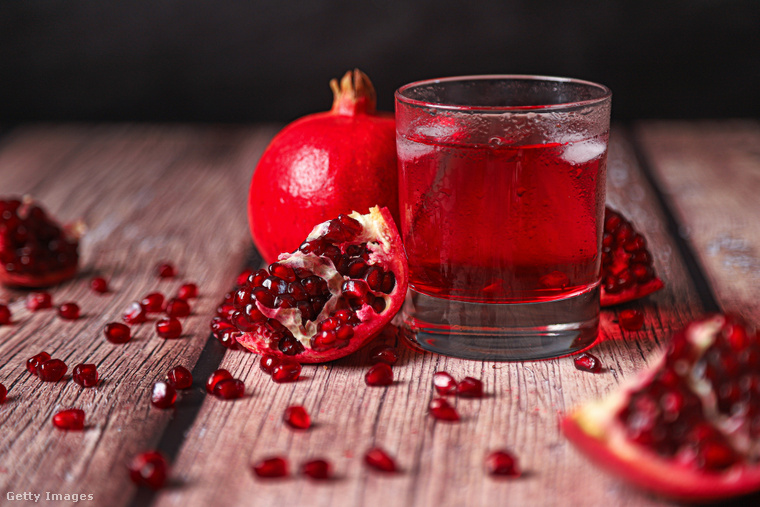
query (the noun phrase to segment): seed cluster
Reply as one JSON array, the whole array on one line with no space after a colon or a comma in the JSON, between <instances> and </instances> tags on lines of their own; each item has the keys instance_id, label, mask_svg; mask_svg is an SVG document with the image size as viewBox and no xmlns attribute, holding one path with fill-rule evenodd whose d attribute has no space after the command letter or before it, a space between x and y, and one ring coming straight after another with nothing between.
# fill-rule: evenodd
<instances>
[{"instance_id":1,"label":"seed cluster","mask_svg":"<svg viewBox=\"0 0 760 507\"><path fill-rule=\"evenodd\" d=\"M606 208L603 238L602 242L601 275L604 290L611 295L640 284L644 284L654 279L655 275L652 256L647 250L645 238L634 230L632 224L621 215L610 208Z\"/></svg>"}]
</instances>

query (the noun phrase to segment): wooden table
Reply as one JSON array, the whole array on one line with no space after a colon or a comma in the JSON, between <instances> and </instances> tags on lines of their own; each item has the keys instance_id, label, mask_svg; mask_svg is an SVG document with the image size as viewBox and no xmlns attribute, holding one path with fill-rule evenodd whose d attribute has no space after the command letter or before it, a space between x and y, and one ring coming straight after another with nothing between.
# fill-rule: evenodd
<instances>
[{"instance_id":1,"label":"wooden table","mask_svg":"<svg viewBox=\"0 0 760 507\"><path fill-rule=\"evenodd\" d=\"M757 121L644 122L614 127L609 157L608 202L625 212L647 236L665 289L648 299L602 312L602 333L594 350L607 368L599 376L578 371L570 358L526 363L499 363L458 360L403 348L393 387L369 389L361 379L368 366L366 350L331 364L304 367L304 378L295 384L275 384L258 369L257 355L227 351L209 335L208 323L219 300L246 264L259 264L248 233L246 214L247 187L256 160L279 126L117 125L47 124L7 128L0 139L0 195L31 193L64 221L82 217L90 228L81 246L82 268L79 278L51 290L55 302L78 301L85 315L75 322L63 321L51 310L31 314L23 307L24 292L0 288L0 302L10 303L15 323L0 327L0 381L9 388L9 400L0 407L0 489L3 505L24 505L6 499L7 492L43 494L39 505L71 505L67 502L44 502L46 493L95 495L82 505L167 507L224 505L407 506L518 505L643 506L668 504L631 488L600 470L571 448L558 430L558 416L584 401L604 395L645 366L681 324L710 310L735 310L760 323L760 125ZM136 327L135 338L127 345L113 345L102 339L103 324L118 320L128 303L155 289L171 294L184 279L198 283L201 292L180 340L158 339L152 322ZM437 423L426 414L434 371L483 379L488 396L481 400L457 400L463 420L458 424ZM333 461L337 478L323 484L295 476L281 481L257 481L249 468L253 461L274 454L287 455L293 467L316 455ZM81 362L96 363L103 379L97 388L82 389L70 380L44 384L25 370L25 360L44 349L72 366ZM147 448L160 448L172 461L171 486L155 494L132 486L124 467L130 457ZM157 410L148 402L152 385L177 363L192 369L198 385L181 396L174 410ZM248 396L228 403L205 395L201 386L210 371L222 366L246 382ZM482 471L485 453L496 448L509 448L518 456L525 476L514 480L493 480ZM403 472L390 476L369 472L361 462L363 451L377 443L395 456ZM53 413L73 406L87 411L87 431L64 433L51 425ZM304 404L316 420L312 430L297 433L282 426L282 411L290 404ZM617 325L617 313L625 306L645 311L644 330L628 333ZM165 258L178 265L180 277L159 282L152 269ZM109 278L113 291L103 296L91 292L88 280L97 273Z\"/></svg>"}]
</instances>

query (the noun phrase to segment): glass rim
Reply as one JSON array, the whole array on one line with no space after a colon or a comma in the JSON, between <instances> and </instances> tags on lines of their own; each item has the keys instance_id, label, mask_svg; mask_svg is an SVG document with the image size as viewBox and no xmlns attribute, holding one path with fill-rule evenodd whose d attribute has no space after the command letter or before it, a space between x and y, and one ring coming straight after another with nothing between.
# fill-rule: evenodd
<instances>
[{"instance_id":1,"label":"glass rim","mask_svg":"<svg viewBox=\"0 0 760 507\"><path fill-rule=\"evenodd\" d=\"M429 79L416 81L403 85L396 90L394 94L396 101L412 106L458 111L525 111L542 112L597 105L611 99L612 92L607 86L590 81L573 78L551 76L523 74L486 74L482 75L468 75ZM475 81L482 81L485 80L538 81L561 83L572 83L586 86L600 90L603 94L597 98L551 104L519 106L498 106L460 105L414 99L403 95L405 91L416 87L441 83Z\"/></svg>"}]
</instances>

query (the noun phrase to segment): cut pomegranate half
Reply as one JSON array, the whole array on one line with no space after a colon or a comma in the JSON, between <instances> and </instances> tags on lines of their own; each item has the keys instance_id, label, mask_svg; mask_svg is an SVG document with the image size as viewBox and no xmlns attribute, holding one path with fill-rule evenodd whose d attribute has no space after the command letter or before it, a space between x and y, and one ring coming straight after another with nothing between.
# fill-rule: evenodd
<instances>
[{"instance_id":1,"label":"cut pomegranate half","mask_svg":"<svg viewBox=\"0 0 760 507\"><path fill-rule=\"evenodd\" d=\"M601 271L601 306L606 307L634 300L648 295L662 288L664 283L655 275L652 256L646 247L646 242L643 236L634 229L631 223L618 212L606 206L602 248Z\"/></svg>"},{"instance_id":2,"label":"cut pomegranate half","mask_svg":"<svg viewBox=\"0 0 760 507\"><path fill-rule=\"evenodd\" d=\"M694 322L676 334L664 355L632 382L605 400L592 402L563 419L562 429L569 440L599 465L644 489L675 499L704 502L733 497L760 490L760 334L735 316L718 315Z\"/></svg>"},{"instance_id":3,"label":"cut pomegranate half","mask_svg":"<svg viewBox=\"0 0 760 507\"><path fill-rule=\"evenodd\" d=\"M375 207L366 216L355 212L317 225L298 250L290 254L281 254L278 261L251 274L245 284L236 291L231 302L233 310L227 319L240 331L236 341L254 352L291 358L301 363L313 363L333 360L348 355L375 337L400 309L407 291L407 265L400 238L388 209ZM226 317L218 314L217 321Z\"/></svg>"}]
</instances>

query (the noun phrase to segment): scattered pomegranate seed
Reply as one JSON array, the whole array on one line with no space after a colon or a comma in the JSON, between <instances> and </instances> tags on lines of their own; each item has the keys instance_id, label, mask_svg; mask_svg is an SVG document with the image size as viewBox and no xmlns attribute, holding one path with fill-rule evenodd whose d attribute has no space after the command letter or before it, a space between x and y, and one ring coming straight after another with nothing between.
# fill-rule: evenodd
<instances>
[{"instance_id":1,"label":"scattered pomegranate seed","mask_svg":"<svg viewBox=\"0 0 760 507\"><path fill-rule=\"evenodd\" d=\"M259 365L261 370L270 375L272 374L275 367L281 363L280 359L276 356L265 354L260 358Z\"/></svg>"},{"instance_id":2,"label":"scattered pomegranate seed","mask_svg":"<svg viewBox=\"0 0 760 507\"><path fill-rule=\"evenodd\" d=\"M91 280L90 285L91 289L96 292L101 293L107 293L109 289L108 284L105 278L101 277L96 277Z\"/></svg>"},{"instance_id":3,"label":"scattered pomegranate seed","mask_svg":"<svg viewBox=\"0 0 760 507\"><path fill-rule=\"evenodd\" d=\"M122 316L122 320L128 324L135 324L144 323L147 319L147 313L146 309L140 302L134 301L130 305Z\"/></svg>"},{"instance_id":4,"label":"scattered pomegranate seed","mask_svg":"<svg viewBox=\"0 0 760 507\"><path fill-rule=\"evenodd\" d=\"M435 388L439 395L444 395L455 394L457 391L457 384L455 380L449 373L445 372L436 372L433 376L433 384Z\"/></svg>"},{"instance_id":5,"label":"scattered pomegranate seed","mask_svg":"<svg viewBox=\"0 0 760 507\"><path fill-rule=\"evenodd\" d=\"M173 317L163 318L156 322L156 331L159 336L166 339L174 339L180 337L182 333L182 326L179 320Z\"/></svg>"},{"instance_id":6,"label":"scattered pomegranate seed","mask_svg":"<svg viewBox=\"0 0 760 507\"><path fill-rule=\"evenodd\" d=\"M293 382L299 379L301 371L301 366L298 362L286 361L275 366L272 371L272 380L278 383Z\"/></svg>"},{"instance_id":7,"label":"scattered pomegranate seed","mask_svg":"<svg viewBox=\"0 0 760 507\"><path fill-rule=\"evenodd\" d=\"M637 310L631 309L627 309L620 312L619 317L619 323L622 328L629 331L636 331L642 329L644 322L644 314Z\"/></svg>"},{"instance_id":8,"label":"scattered pomegranate seed","mask_svg":"<svg viewBox=\"0 0 760 507\"><path fill-rule=\"evenodd\" d=\"M0 385L0 404L2 404L6 401L7 393L7 389L1 382Z\"/></svg>"},{"instance_id":9,"label":"scattered pomegranate seed","mask_svg":"<svg viewBox=\"0 0 760 507\"><path fill-rule=\"evenodd\" d=\"M72 302L68 302L63 304L59 306L58 311L59 316L64 319L69 320L77 320L80 316L80 308L76 303Z\"/></svg>"},{"instance_id":10,"label":"scattered pomegranate seed","mask_svg":"<svg viewBox=\"0 0 760 507\"><path fill-rule=\"evenodd\" d=\"M104 335L109 342L116 344L122 344L128 342L131 338L131 330L126 324L112 322L107 324L104 328Z\"/></svg>"},{"instance_id":11,"label":"scattered pomegranate seed","mask_svg":"<svg viewBox=\"0 0 760 507\"><path fill-rule=\"evenodd\" d=\"M134 457L128 467L131 480L139 486L149 487L154 490L162 488L166 481L168 474L168 465L166 459L158 451L147 451Z\"/></svg>"},{"instance_id":12,"label":"scattered pomegranate seed","mask_svg":"<svg viewBox=\"0 0 760 507\"><path fill-rule=\"evenodd\" d=\"M288 475L288 463L283 457L273 457L271 458L265 459L253 464L252 468L254 473L259 477L264 478L280 478Z\"/></svg>"},{"instance_id":13,"label":"scattered pomegranate seed","mask_svg":"<svg viewBox=\"0 0 760 507\"><path fill-rule=\"evenodd\" d=\"M312 479L321 480L329 479L332 475L331 466L328 461L321 459L314 459L316 460L311 460L302 464L301 469L302 474Z\"/></svg>"},{"instance_id":14,"label":"scattered pomegranate seed","mask_svg":"<svg viewBox=\"0 0 760 507\"><path fill-rule=\"evenodd\" d=\"M430 414L436 419L443 421L454 422L459 421L460 418L455 408L450 405L446 399L442 398L436 398L430 401L429 408Z\"/></svg>"},{"instance_id":15,"label":"scattered pomegranate seed","mask_svg":"<svg viewBox=\"0 0 760 507\"><path fill-rule=\"evenodd\" d=\"M11 320L11 314L10 310L6 305L2 304L0 304L0 325L5 325L10 324Z\"/></svg>"},{"instance_id":16,"label":"scattered pomegranate seed","mask_svg":"<svg viewBox=\"0 0 760 507\"><path fill-rule=\"evenodd\" d=\"M283 418L284 422L293 428L304 430L308 429L311 425L311 417L303 406L291 406L286 408Z\"/></svg>"},{"instance_id":17,"label":"scattered pomegranate seed","mask_svg":"<svg viewBox=\"0 0 760 507\"><path fill-rule=\"evenodd\" d=\"M384 363L378 363L369 369L365 375L365 383L370 386L387 386L393 384L393 372L390 366Z\"/></svg>"},{"instance_id":18,"label":"scattered pomegranate seed","mask_svg":"<svg viewBox=\"0 0 760 507\"><path fill-rule=\"evenodd\" d=\"M583 353L574 358L574 362L575 366L578 370L585 371L593 373L597 373L601 372L602 368L600 360L595 356L589 353Z\"/></svg>"},{"instance_id":19,"label":"scattered pomegranate seed","mask_svg":"<svg viewBox=\"0 0 760 507\"><path fill-rule=\"evenodd\" d=\"M198 297L198 289L196 284L192 283L184 283L179 289L177 294L177 298L185 300Z\"/></svg>"},{"instance_id":20,"label":"scattered pomegranate seed","mask_svg":"<svg viewBox=\"0 0 760 507\"><path fill-rule=\"evenodd\" d=\"M483 396L483 383L479 380L472 377L465 377L457 386L457 395L466 398L479 398Z\"/></svg>"},{"instance_id":21,"label":"scattered pomegranate seed","mask_svg":"<svg viewBox=\"0 0 760 507\"><path fill-rule=\"evenodd\" d=\"M186 300L177 298L172 298L167 302L165 311L168 316L178 318L186 317L190 315L190 306Z\"/></svg>"},{"instance_id":22,"label":"scattered pomegranate seed","mask_svg":"<svg viewBox=\"0 0 760 507\"><path fill-rule=\"evenodd\" d=\"M145 309L146 313L161 313L164 309L164 302L165 300L164 295L158 292L152 292L143 297L140 303Z\"/></svg>"},{"instance_id":23,"label":"scattered pomegranate seed","mask_svg":"<svg viewBox=\"0 0 760 507\"><path fill-rule=\"evenodd\" d=\"M394 472L398 469L395 462L383 449L376 447L367 451L364 457L364 460L367 465L377 470L385 472Z\"/></svg>"},{"instance_id":24,"label":"scattered pomegranate seed","mask_svg":"<svg viewBox=\"0 0 760 507\"><path fill-rule=\"evenodd\" d=\"M163 278L171 278L175 277L177 273L176 269L173 264L168 262L164 262L159 264L156 268L156 273L158 277Z\"/></svg>"},{"instance_id":25,"label":"scattered pomegranate seed","mask_svg":"<svg viewBox=\"0 0 760 507\"><path fill-rule=\"evenodd\" d=\"M40 364L51 359L51 355L43 351L32 357L27 360L26 366L28 371L34 375L37 375L37 369Z\"/></svg>"},{"instance_id":26,"label":"scattered pomegranate seed","mask_svg":"<svg viewBox=\"0 0 760 507\"><path fill-rule=\"evenodd\" d=\"M218 382L213 389L213 394L219 398L227 400L242 398L245 394L245 386L244 382L238 379L226 379Z\"/></svg>"},{"instance_id":27,"label":"scattered pomegranate seed","mask_svg":"<svg viewBox=\"0 0 760 507\"><path fill-rule=\"evenodd\" d=\"M186 368L182 366L176 366L167 373L167 383L176 389L187 389L192 386L193 378L191 372Z\"/></svg>"},{"instance_id":28,"label":"scattered pomegranate seed","mask_svg":"<svg viewBox=\"0 0 760 507\"><path fill-rule=\"evenodd\" d=\"M85 412L80 409L68 409L56 413L53 418L53 425L60 429L80 431L84 429Z\"/></svg>"},{"instance_id":29,"label":"scattered pomegranate seed","mask_svg":"<svg viewBox=\"0 0 760 507\"><path fill-rule=\"evenodd\" d=\"M42 381L57 382L63 378L68 368L66 364L61 359L50 359L40 363L36 369L37 375Z\"/></svg>"},{"instance_id":30,"label":"scattered pomegranate seed","mask_svg":"<svg viewBox=\"0 0 760 507\"><path fill-rule=\"evenodd\" d=\"M490 475L497 476L519 477L521 473L518 467L516 458L515 458L507 451L498 450L500 451L494 451L487 455L485 462L487 470Z\"/></svg>"},{"instance_id":31,"label":"scattered pomegranate seed","mask_svg":"<svg viewBox=\"0 0 760 507\"><path fill-rule=\"evenodd\" d=\"M39 310L44 309L52 308L52 296L47 292L32 292L27 296L26 303L26 307L31 311L35 312Z\"/></svg>"},{"instance_id":32,"label":"scattered pomegranate seed","mask_svg":"<svg viewBox=\"0 0 760 507\"><path fill-rule=\"evenodd\" d=\"M209 394L213 394L215 387L219 382L233 378L231 374L228 370L224 369L218 369L210 375L207 381L206 385L206 389Z\"/></svg>"},{"instance_id":33,"label":"scattered pomegranate seed","mask_svg":"<svg viewBox=\"0 0 760 507\"><path fill-rule=\"evenodd\" d=\"M394 365L398 361L399 357L398 352L396 348L391 346L384 345L373 348L369 356L371 362L376 363L385 363L389 365Z\"/></svg>"},{"instance_id":34,"label":"scattered pomegranate seed","mask_svg":"<svg viewBox=\"0 0 760 507\"><path fill-rule=\"evenodd\" d=\"M76 383L83 387L92 387L98 384L98 373L95 364L79 364L74 367L72 376L75 383Z\"/></svg>"},{"instance_id":35,"label":"scattered pomegranate seed","mask_svg":"<svg viewBox=\"0 0 760 507\"><path fill-rule=\"evenodd\" d=\"M177 394L175 388L165 382L157 382L153 388L151 396L151 402L156 408L165 409L172 407L176 400Z\"/></svg>"}]
</instances>

